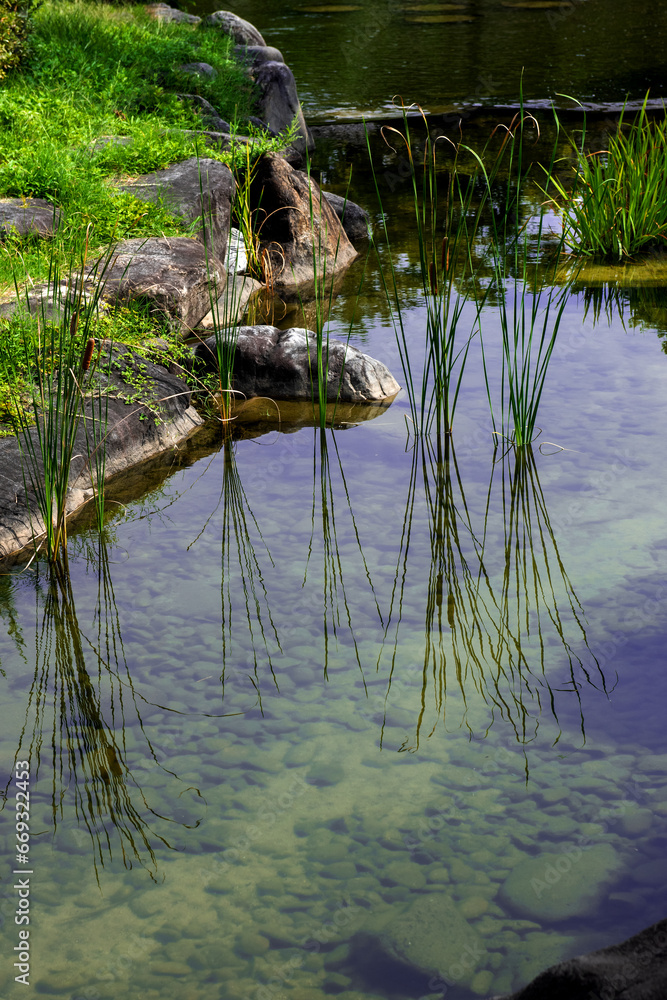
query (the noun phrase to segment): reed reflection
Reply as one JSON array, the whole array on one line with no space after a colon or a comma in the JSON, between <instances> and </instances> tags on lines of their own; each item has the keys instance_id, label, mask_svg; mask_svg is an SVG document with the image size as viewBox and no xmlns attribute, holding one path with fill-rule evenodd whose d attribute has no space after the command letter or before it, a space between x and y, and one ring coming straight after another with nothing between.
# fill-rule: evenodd
<instances>
[{"instance_id":1,"label":"reed reflection","mask_svg":"<svg viewBox=\"0 0 667 1000\"><path fill-rule=\"evenodd\" d=\"M439 446L416 442L389 613L378 671L389 661L384 716L400 694L405 705L402 643L416 627L414 605L416 592L424 595L424 639L414 737L400 749L417 750L423 737L432 735L441 720L447 729L466 726L472 734L484 736L498 719L508 725L518 743L525 744L535 739L543 717L547 714L556 726L555 744L563 734L558 716L574 704L583 741L585 734L582 688L587 685L607 693L605 677L589 643L583 609L567 574L551 523L532 449L519 453L514 449L494 458L484 511L477 525L468 505L460 470L450 441ZM422 538L427 538L429 547L424 571L424 552L419 550ZM480 698L485 707L484 722L480 722Z\"/></svg>"},{"instance_id":2,"label":"reed reflection","mask_svg":"<svg viewBox=\"0 0 667 1000\"><path fill-rule=\"evenodd\" d=\"M342 639L341 630L345 629L345 642L350 645L363 680L364 676L361 656L354 630L352 611L353 604L348 595L350 570L342 556L338 536L339 516L336 511L337 497L342 496L350 522L345 528L346 534L350 526L354 539L355 559L358 551L357 566L352 574L354 579L365 578L372 596L373 617L376 613L381 624L383 620L367 561L364 555L360 535L354 513L334 429L313 428L313 494L311 516L311 532L302 587L310 587L309 574L317 575L317 588L321 590L323 653L323 672L326 680L332 650ZM312 570L321 535L321 570ZM333 448L330 454L328 434Z\"/></svg>"},{"instance_id":3,"label":"reed reflection","mask_svg":"<svg viewBox=\"0 0 667 1000\"><path fill-rule=\"evenodd\" d=\"M158 755L143 725L141 711L143 698L135 689L125 655L110 569L108 545L104 536L99 536L93 553L90 543L86 552L89 570L93 562L97 573L97 602L92 633L80 626L71 578L64 563L36 563L33 580L36 604L34 668L17 755L30 761L35 785L40 777L51 787L48 796L54 834L62 823L72 828L80 847L89 836L97 884L101 870L119 856L125 867L142 866L154 881L159 877L156 849L161 845L171 849L169 826L192 828L200 823L203 801L196 790L190 788L192 820L177 823L148 800L160 798L154 787L145 792L137 775L143 770L155 772L142 761L152 760L167 784L177 783L171 798L175 799L186 790L175 774L159 764ZM126 737L130 726L142 733L145 746L132 754L143 762L132 767Z\"/></svg>"},{"instance_id":4,"label":"reed reflection","mask_svg":"<svg viewBox=\"0 0 667 1000\"><path fill-rule=\"evenodd\" d=\"M278 631L273 618L259 552L263 551L270 567L275 569L275 563L263 537L259 523L252 509L237 466L236 455L237 443L227 434L222 443L222 479L218 501L203 527L189 547L190 550L209 528L217 523L216 516L220 512L221 568L221 596L221 703L234 694L229 689L229 667L235 688L239 669L244 665L261 710L262 706L262 676L267 666L275 687L280 688L274 667L274 657L282 651ZM247 687L239 692L245 700ZM239 710L249 708L244 700Z\"/></svg>"}]
</instances>

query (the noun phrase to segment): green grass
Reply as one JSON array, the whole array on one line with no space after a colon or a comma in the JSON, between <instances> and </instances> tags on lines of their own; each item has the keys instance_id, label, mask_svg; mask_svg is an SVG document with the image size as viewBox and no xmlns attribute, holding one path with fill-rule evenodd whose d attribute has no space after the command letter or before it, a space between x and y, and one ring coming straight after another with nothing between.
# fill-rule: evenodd
<instances>
[{"instance_id":1,"label":"green grass","mask_svg":"<svg viewBox=\"0 0 667 1000\"><path fill-rule=\"evenodd\" d=\"M606 148L588 151L585 125L578 140L570 139L575 155L575 177L571 190L552 176L551 182L557 193L562 212L566 243L577 255L620 260L631 258L641 251L667 246L667 120L652 120L647 113L645 105L631 123L622 114L615 132L610 133Z\"/></svg>"}]
</instances>

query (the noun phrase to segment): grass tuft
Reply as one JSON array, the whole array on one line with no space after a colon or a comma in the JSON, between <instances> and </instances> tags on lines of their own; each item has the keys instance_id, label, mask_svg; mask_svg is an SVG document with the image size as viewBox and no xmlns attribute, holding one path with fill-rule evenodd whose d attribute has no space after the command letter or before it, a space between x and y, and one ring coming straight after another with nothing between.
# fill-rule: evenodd
<instances>
[{"instance_id":1,"label":"grass tuft","mask_svg":"<svg viewBox=\"0 0 667 1000\"><path fill-rule=\"evenodd\" d=\"M650 119L646 109L647 95L643 107L632 122L627 122L623 113L616 129L609 137L607 148L587 152L585 122L579 140L570 139L575 155L575 178L571 189L551 176L551 182L563 204L563 223L566 245L578 255L619 260L628 259L642 251L667 245L667 120Z\"/></svg>"}]
</instances>

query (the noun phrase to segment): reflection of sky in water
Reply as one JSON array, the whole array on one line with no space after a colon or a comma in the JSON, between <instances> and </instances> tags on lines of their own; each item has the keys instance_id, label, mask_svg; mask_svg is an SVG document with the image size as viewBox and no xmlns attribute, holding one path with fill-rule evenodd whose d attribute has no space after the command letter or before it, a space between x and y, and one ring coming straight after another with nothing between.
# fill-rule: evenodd
<instances>
[{"instance_id":1,"label":"reflection of sky in water","mask_svg":"<svg viewBox=\"0 0 667 1000\"><path fill-rule=\"evenodd\" d=\"M292 959L294 995L318 997L340 988L361 999L392 996L392 981L365 944L364 933L389 948L383 921L414 919L430 898L457 911L441 917L482 942L483 959L448 995L464 998L515 987L558 958L624 937L663 915L665 782L662 753L663 655L667 599L662 582L664 462L660 415L667 372L656 334L625 332L620 323L582 321L581 301L570 300L540 413L544 447L511 522L511 461L494 465L479 356L473 354L455 429L458 474L448 482L431 462L424 469L405 446L404 400L373 422L328 436L326 453L313 429L244 441L176 473L159 491L113 522L108 572L115 592L98 629L95 542L76 544L71 557L72 597L90 682L77 688L98 705L99 717L80 720L89 751L77 766L80 787L105 791L143 824L156 862L130 829L143 864L158 880L155 887L140 869L122 873L121 837L103 810L94 831L111 830L112 863L104 849L98 861L103 898L95 887L90 837L76 821L67 791L52 855L49 832L49 702L44 711L43 775L37 788L34 850L40 873L40 940L52 958L38 973L48 988L82 989L92 981L102 997L182 994L183 976L201 997L254 997ZM23 720L34 663L35 602L31 570L4 593L3 610L16 616L0 643L4 689L2 762L9 769ZM520 639L525 665L515 677L499 677L489 659L481 671L452 652L478 648L464 629L476 620L497 637L519 607L532 633ZM569 850L577 882L593 886L563 919L557 887L535 907L535 894L509 881L545 854L556 860ZM386 360L392 333L374 321L372 299L365 303L368 352ZM500 609L509 524L527 584L510 561L505 618ZM533 531L533 551L546 596L535 595L523 529ZM486 577L458 595L451 585L478 574L481 546ZM420 996L428 980L413 973L401 987L405 996ZM527 711L525 748L515 740L519 706ZM119 676L111 682L92 652L99 647ZM86 941L67 949L62 934L78 935L85 920ZM420 337L420 313L409 313L409 334ZM40 663L57 661L42 636ZM499 662L507 666L511 641L506 634ZM430 622L431 652L425 661L425 622ZM307 951L303 943L320 934L324 943ZM20 625L25 661L15 650ZM485 336L496 361L492 326Z\"/></svg>"}]
</instances>

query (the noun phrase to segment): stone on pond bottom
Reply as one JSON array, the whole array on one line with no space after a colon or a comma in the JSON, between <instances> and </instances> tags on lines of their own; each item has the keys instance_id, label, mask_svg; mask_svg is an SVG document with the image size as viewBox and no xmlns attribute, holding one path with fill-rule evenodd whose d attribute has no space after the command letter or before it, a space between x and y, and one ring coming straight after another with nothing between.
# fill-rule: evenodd
<instances>
[{"instance_id":1,"label":"stone on pond bottom","mask_svg":"<svg viewBox=\"0 0 667 1000\"><path fill-rule=\"evenodd\" d=\"M586 849L562 854L544 853L521 862L515 867L501 888L500 899L511 911L523 916L541 921L556 922L593 913L604 897L608 887L622 867L621 861L611 845L603 844Z\"/></svg>"}]
</instances>

